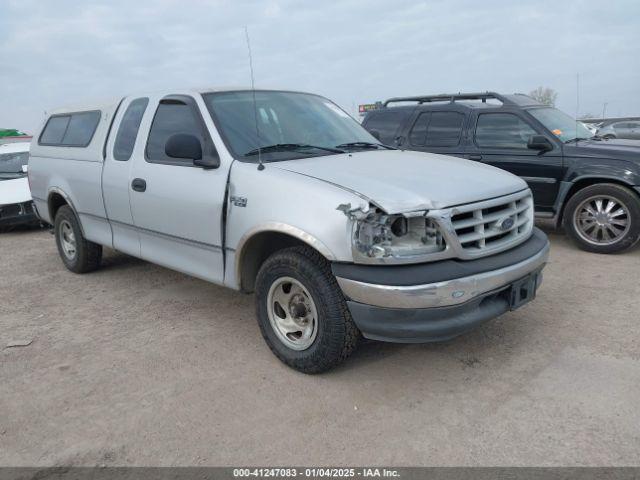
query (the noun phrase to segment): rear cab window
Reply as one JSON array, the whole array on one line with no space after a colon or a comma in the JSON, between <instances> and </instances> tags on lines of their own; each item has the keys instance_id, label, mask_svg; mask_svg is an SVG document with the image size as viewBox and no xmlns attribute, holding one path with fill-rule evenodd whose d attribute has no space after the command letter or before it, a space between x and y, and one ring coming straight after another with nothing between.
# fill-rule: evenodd
<instances>
[{"instance_id":1,"label":"rear cab window","mask_svg":"<svg viewBox=\"0 0 640 480\"><path fill-rule=\"evenodd\" d=\"M45 146L80 147L86 147L90 144L99 122L101 115L101 111L87 111L51 116L47 122L37 144Z\"/></svg>"},{"instance_id":2,"label":"rear cab window","mask_svg":"<svg viewBox=\"0 0 640 480\"><path fill-rule=\"evenodd\" d=\"M128 161L132 155L141 122L149 102L147 97L135 99L130 103L125 112L120 123L113 148L113 159L120 161Z\"/></svg>"}]
</instances>

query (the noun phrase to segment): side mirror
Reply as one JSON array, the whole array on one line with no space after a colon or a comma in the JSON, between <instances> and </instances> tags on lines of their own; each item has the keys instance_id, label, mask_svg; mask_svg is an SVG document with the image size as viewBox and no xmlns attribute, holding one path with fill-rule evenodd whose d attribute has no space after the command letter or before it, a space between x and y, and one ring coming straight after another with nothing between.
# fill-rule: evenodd
<instances>
[{"instance_id":1,"label":"side mirror","mask_svg":"<svg viewBox=\"0 0 640 480\"><path fill-rule=\"evenodd\" d=\"M190 159L195 161L202 159L202 147L199 139L193 135L187 134L173 134L167 141L165 145L165 154L170 157L181 159Z\"/></svg>"},{"instance_id":2,"label":"side mirror","mask_svg":"<svg viewBox=\"0 0 640 480\"><path fill-rule=\"evenodd\" d=\"M194 165L205 169L217 169L220 165L220 159L217 154L214 156L208 156L204 158L198 159L194 159L193 162Z\"/></svg>"},{"instance_id":3,"label":"side mirror","mask_svg":"<svg viewBox=\"0 0 640 480\"><path fill-rule=\"evenodd\" d=\"M553 145L547 137L543 135L532 135L529 139L527 145L528 149L537 150L541 153L553 150Z\"/></svg>"}]
</instances>

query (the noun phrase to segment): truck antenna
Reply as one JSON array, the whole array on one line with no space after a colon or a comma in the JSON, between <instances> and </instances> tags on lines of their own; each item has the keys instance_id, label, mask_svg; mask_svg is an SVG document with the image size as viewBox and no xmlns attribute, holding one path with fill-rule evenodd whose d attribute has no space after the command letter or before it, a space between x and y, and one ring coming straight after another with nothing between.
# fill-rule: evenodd
<instances>
[{"instance_id":1,"label":"truck antenna","mask_svg":"<svg viewBox=\"0 0 640 480\"><path fill-rule=\"evenodd\" d=\"M578 124L579 120L578 120L580 108L580 76L578 72L576 75L576 107L575 128L575 138L579 137L578 136Z\"/></svg>"},{"instance_id":2,"label":"truck antenna","mask_svg":"<svg viewBox=\"0 0 640 480\"><path fill-rule=\"evenodd\" d=\"M258 142L258 170L264 170L264 164L262 163L260 139L260 135L258 119L258 113L256 99L254 76L254 73L252 61L252 54L249 34L247 25L244 27L245 34L248 51L248 57L250 70L251 80L251 86L253 98L254 119L255 121L256 134Z\"/></svg>"}]
</instances>

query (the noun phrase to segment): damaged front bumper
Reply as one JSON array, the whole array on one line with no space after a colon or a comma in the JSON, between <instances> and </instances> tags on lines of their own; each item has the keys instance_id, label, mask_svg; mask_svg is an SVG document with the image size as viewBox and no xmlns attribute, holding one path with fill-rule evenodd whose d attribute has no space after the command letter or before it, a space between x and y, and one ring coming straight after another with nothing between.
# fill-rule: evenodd
<instances>
[{"instance_id":1,"label":"damaged front bumper","mask_svg":"<svg viewBox=\"0 0 640 480\"><path fill-rule=\"evenodd\" d=\"M334 263L333 271L345 296L353 318L365 337L385 341L413 343L445 340L461 334L488 320L519 307L533 298L542 280L541 272L548 259L549 245L546 235L535 228L533 235L521 245L500 254L469 261L451 260L415 265L389 266L373 266Z\"/></svg>"}]
</instances>

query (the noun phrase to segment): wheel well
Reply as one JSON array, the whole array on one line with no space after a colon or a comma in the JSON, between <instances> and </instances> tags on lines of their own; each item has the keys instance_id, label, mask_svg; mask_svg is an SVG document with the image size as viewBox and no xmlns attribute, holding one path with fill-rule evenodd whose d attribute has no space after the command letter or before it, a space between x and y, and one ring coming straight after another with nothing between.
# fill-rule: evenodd
<instances>
[{"instance_id":1,"label":"wheel well","mask_svg":"<svg viewBox=\"0 0 640 480\"><path fill-rule=\"evenodd\" d=\"M49 198L48 205L51 223L55 222L55 216L59 208L63 206L68 204L64 197L61 194L53 192Z\"/></svg>"},{"instance_id":2,"label":"wheel well","mask_svg":"<svg viewBox=\"0 0 640 480\"><path fill-rule=\"evenodd\" d=\"M274 253L283 249L296 246L305 246L313 248L305 242L293 236L279 232L269 231L258 233L249 239L244 245L241 251L236 253L241 256L238 270L240 287L242 291L249 293L254 291L255 283L259 269L266 259Z\"/></svg>"},{"instance_id":3,"label":"wheel well","mask_svg":"<svg viewBox=\"0 0 640 480\"><path fill-rule=\"evenodd\" d=\"M565 208L567 204L571 197L579 191L587 187L598 184L605 184L603 183L615 184L627 188L635 194L636 192L631 189L629 185L621 181L615 179L605 178L588 178L577 181L573 184L565 197L563 201L560 218L558 220L558 225L562 225L564 217Z\"/></svg>"}]
</instances>

